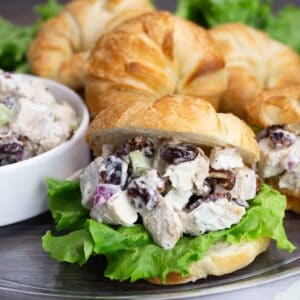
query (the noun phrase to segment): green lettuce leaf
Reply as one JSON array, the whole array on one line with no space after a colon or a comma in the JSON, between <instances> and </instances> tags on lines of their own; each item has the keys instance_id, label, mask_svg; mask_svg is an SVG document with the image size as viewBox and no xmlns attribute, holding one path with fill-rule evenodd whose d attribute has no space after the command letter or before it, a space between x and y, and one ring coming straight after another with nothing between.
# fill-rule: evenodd
<instances>
[{"instance_id":1,"label":"green lettuce leaf","mask_svg":"<svg viewBox=\"0 0 300 300\"><path fill-rule=\"evenodd\" d=\"M63 236L57 237L52 236L51 232L49 231L43 236L42 241L42 245L45 251L50 253L51 257L61 262L76 263L83 265L88 259L92 255L93 251L94 244L90 234L87 230L83 229L75 231Z\"/></svg>"},{"instance_id":2,"label":"green lettuce leaf","mask_svg":"<svg viewBox=\"0 0 300 300\"><path fill-rule=\"evenodd\" d=\"M267 23L265 30L274 38L292 47L297 51L300 52L300 41L299 37L300 21L300 10L297 6L288 5L283 8L277 15L270 17Z\"/></svg>"},{"instance_id":3,"label":"green lettuce leaf","mask_svg":"<svg viewBox=\"0 0 300 300\"><path fill-rule=\"evenodd\" d=\"M261 192L252 200L245 216L239 223L226 230L225 241L231 243L237 243L243 240L246 241L251 241L257 239L257 237L269 237L277 242L277 247L290 252L295 249L294 245L289 242L284 230L283 221L285 213L286 203L286 198L276 190L265 184L261 186Z\"/></svg>"},{"instance_id":4,"label":"green lettuce leaf","mask_svg":"<svg viewBox=\"0 0 300 300\"><path fill-rule=\"evenodd\" d=\"M300 40L298 36L300 25L300 10L297 6L291 5L286 5L276 14L274 14L272 8L273 0L178 0L176 14L182 17L193 21L203 26L209 28L221 24L231 22L240 22L265 31L272 37L288 45L300 53Z\"/></svg>"},{"instance_id":5,"label":"green lettuce leaf","mask_svg":"<svg viewBox=\"0 0 300 300\"><path fill-rule=\"evenodd\" d=\"M190 263L200 260L213 245L219 242L225 242L231 244L255 240L261 237L268 237L276 241L279 248L291 252L296 248L289 242L284 230L283 221L287 199L277 191L266 185L262 185L260 193L251 202L246 214L239 223L226 230L213 232L196 237L183 236L173 249L165 250L154 243L145 228L139 224L130 227L105 225L90 219L86 215L86 221L83 229L76 231L60 237L54 237L48 231L42 240L43 247L55 260L83 264L92 255L106 255L108 264L104 275L112 279L135 281L139 279L154 277L160 277L164 281L168 273L175 271L188 276ZM74 201L77 206L80 201L78 195L75 198L73 193L79 192L79 182L48 180L50 201L52 201L51 209L52 215L56 216L58 207L60 212L63 199L66 203ZM56 222L62 220L58 218Z\"/></svg>"},{"instance_id":6,"label":"green lettuce leaf","mask_svg":"<svg viewBox=\"0 0 300 300\"><path fill-rule=\"evenodd\" d=\"M275 240L279 248L290 252L295 249L294 245L289 242L285 233L283 225L283 220L286 203L285 197L267 185L263 185L260 193L251 203L247 213L239 223L226 230L213 232L196 237L183 237L173 249L165 250L151 242L137 248L111 254L107 255L108 264L105 275L112 279L122 280L129 279L133 281L144 278L159 277L164 281L168 273L175 271L188 276L188 270L191 263L201 259L213 244L222 241L231 244L239 243L245 241L252 241L262 237L268 237Z\"/></svg>"},{"instance_id":7,"label":"green lettuce leaf","mask_svg":"<svg viewBox=\"0 0 300 300\"><path fill-rule=\"evenodd\" d=\"M61 11L63 9L63 5L60 4L56 1L58 0L49 0L47 3L43 4L37 5L34 7L34 11L36 12L39 17L40 21L46 21L54 16L58 15Z\"/></svg>"},{"instance_id":8,"label":"green lettuce leaf","mask_svg":"<svg viewBox=\"0 0 300 300\"><path fill-rule=\"evenodd\" d=\"M92 220L87 220L86 224L86 228L92 236L95 245L94 248L94 252L97 254L106 254L113 253L120 250L131 249L152 241L142 225L137 225L129 227L124 227L122 226L115 230L109 226Z\"/></svg>"},{"instance_id":9,"label":"green lettuce leaf","mask_svg":"<svg viewBox=\"0 0 300 300\"><path fill-rule=\"evenodd\" d=\"M179 0L176 13L177 15L194 21L205 27L212 27L221 24L231 22L241 22L255 27L262 28L266 23L272 13L272 0Z\"/></svg>"},{"instance_id":10,"label":"green lettuce leaf","mask_svg":"<svg viewBox=\"0 0 300 300\"><path fill-rule=\"evenodd\" d=\"M140 279L159 277L164 281L169 272L177 272L183 275L189 275L189 267L191 263L200 260L214 243L221 240L222 236L221 231L199 236L195 238L191 237L182 237L173 249L166 250L158 246L152 241L138 247L109 254L106 255L108 263L107 268L105 272L105 276L111 279L116 279L121 281L129 279L133 282Z\"/></svg>"},{"instance_id":11,"label":"green lettuce leaf","mask_svg":"<svg viewBox=\"0 0 300 300\"><path fill-rule=\"evenodd\" d=\"M0 17L0 68L8 71L12 71L24 64L26 60L26 52L29 45L35 33L35 27L33 26L22 27L20 26L14 25Z\"/></svg>"},{"instance_id":12,"label":"green lettuce leaf","mask_svg":"<svg viewBox=\"0 0 300 300\"><path fill-rule=\"evenodd\" d=\"M62 7L56 0L49 0L48 3L36 6L34 9L38 15L38 20L33 24L29 26L20 26L12 23L0 17L0 69L7 71L29 72L29 67L26 60L26 56L27 50L32 40L36 34L40 26L43 22L59 13Z\"/></svg>"},{"instance_id":13,"label":"green lettuce leaf","mask_svg":"<svg viewBox=\"0 0 300 300\"><path fill-rule=\"evenodd\" d=\"M56 231L67 230L74 230L83 228L86 220L89 216L89 211L82 207L81 202L81 194L78 181L71 181L51 179L47 179L48 189L49 207L56 224Z\"/></svg>"}]
</instances>

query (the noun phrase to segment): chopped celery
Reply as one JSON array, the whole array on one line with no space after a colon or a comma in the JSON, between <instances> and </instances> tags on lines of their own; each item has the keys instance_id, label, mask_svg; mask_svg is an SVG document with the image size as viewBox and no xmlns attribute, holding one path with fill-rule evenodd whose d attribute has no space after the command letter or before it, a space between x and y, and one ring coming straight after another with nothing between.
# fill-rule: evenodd
<instances>
[{"instance_id":1,"label":"chopped celery","mask_svg":"<svg viewBox=\"0 0 300 300\"><path fill-rule=\"evenodd\" d=\"M135 151L133 151L129 154L131 162L133 172L133 176L138 176L142 175L144 171L151 169L151 162L141 151L137 150Z\"/></svg>"},{"instance_id":2,"label":"chopped celery","mask_svg":"<svg viewBox=\"0 0 300 300\"><path fill-rule=\"evenodd\" d=\"M0 127L1 125L5 125L10 122L9 121L11 116L11 112L4 104L0 103Z\"/></svg>"}]
</instances>

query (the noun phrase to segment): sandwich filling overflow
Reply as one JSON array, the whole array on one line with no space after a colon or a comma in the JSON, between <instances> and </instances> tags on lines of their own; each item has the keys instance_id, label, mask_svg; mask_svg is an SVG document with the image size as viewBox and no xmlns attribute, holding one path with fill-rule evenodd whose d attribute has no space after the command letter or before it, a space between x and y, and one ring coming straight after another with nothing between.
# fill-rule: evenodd
<instances>
[{"instance_id":1,"label":"sandwich filling overflow","mask_svg":"<svg viewBox=\"0 0 300 300\"><path fill-rule=\"evenodd\" d=\"M208 150L196 145L179 141L137 136L127 140L118 148L105 144L102 151L102 156L96 158L84 171L80 177L80 186L82 194L82 205L90 210L90 214L93 219L108 224L130 226L137 222L140 216L144 226L149 232L156 243L166 249L173 248L183 234L197 236L208 232L226 229L239 222L246 212L248 201L254 198L259 191L260 186L258 178L254 170L245 165L242 158L236 149L228 147L224 148L216 147Z\"/></svg>"}]
</instances>

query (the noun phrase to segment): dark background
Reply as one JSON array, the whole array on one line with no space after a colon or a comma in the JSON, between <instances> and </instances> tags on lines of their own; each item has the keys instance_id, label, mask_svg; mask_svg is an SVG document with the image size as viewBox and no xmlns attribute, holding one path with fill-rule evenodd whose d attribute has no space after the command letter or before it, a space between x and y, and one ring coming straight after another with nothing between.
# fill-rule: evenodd
<instances>
[{"instance_id":1,"label":"dark background","mask_svg":"<svg viewBox=\"0 0 300 300\"><path fill-rule=\"evenodd\" d=\"M32 22L35 18L35 16L32 10L33 5L48 2L45 0L0 0L0 15L14 22L21 24L28 24ZM159 8L164 9L172 10L176 5L176 0L156 0L155 2ZM300 0L275 0L275 9L279 7L283 4L293 3L300 6ZM59 0L59 2L64 3L69 2L66 0Z\"/></svg>"}]
</instances>

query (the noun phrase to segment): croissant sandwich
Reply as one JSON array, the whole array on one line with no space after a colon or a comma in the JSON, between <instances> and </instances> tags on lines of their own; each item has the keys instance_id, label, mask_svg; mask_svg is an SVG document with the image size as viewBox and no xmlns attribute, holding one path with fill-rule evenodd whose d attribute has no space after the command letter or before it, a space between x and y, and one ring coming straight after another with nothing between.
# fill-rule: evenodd
<instances>
[{"instance_id":1,"label":"croissant sandwich","mask_svg":"<svg viewBox=\"0 0 300 300\"><path fill-rule=\"evenodd\" d=\"M257 255L267 250L270 239L276 240L278 248L293 251L293 245L288 241L283 228L283 220L286 203L284 197L267 185L260 185L254 166L259 159L259 150L252 130L242 121L233 115L217 113L211 104L198 98L177 95L163 97L157 100L141 101L124 101L102 110L90 125L87 140L97 158L80 174L79 181L49 181L49 191L52 214L57 223L56 229L70 232L65 235L55 237L48 231L43 238L43 247L54 258L61 261L83 264L93 255L105 255L108 263L105 275L111 279L132 281L144 279L156 284L178 284L196 280L211 275L220 276L240 269L251 263Z\"/></svg>"},{"instance_id":2,"label":"croissant sandwich","mask_svg":"<svg viewBox=\"0 0 300 300\"><path fill-rule=\"evenodd\" d=\"M288 197L288 208L296 212L300 213L300 84L288 87L267 90L254 100L249 108L249 122L264 129L257 133L261 155L261 161L259 165L260 176L267 182L271 184L278 189Z\"/></svg>"},{"instance_id":3,"label":"croissant sandwich","mask_svg":"<svg viewBox=\"0 0 300 300\"><path fill-rule=\"evenodd\" d=\"M28 52L28 59L32 72L37 75L50 78L72 87L74 89L81 89L84 85L84 78L87 60L89 53L101 35L124 21L132 17L154 10L149 0L74 0L65 6L62 12L57 16L52 18L47 22L43 24L37 36L33 41Z\"/></svg>"}]
</instances>

